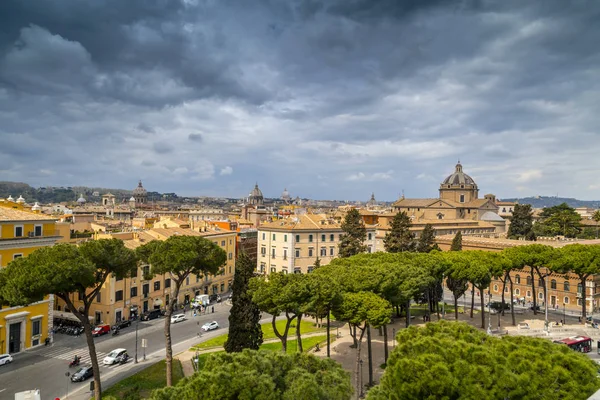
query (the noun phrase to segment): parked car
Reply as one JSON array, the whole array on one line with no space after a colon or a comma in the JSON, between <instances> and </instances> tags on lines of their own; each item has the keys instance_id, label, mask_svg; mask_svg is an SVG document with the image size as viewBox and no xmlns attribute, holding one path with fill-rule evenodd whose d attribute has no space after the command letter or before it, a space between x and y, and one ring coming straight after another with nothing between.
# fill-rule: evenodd
<instances>
[{"instance_id":1,"label":"parked car","mask_svg":"<svg viewBox=\"0 0 600 400\"><path fill-rule=\"evenodd\" d=\"M173 324L175 323L184 321L186 318L184 314L177 314L171 316L171 323Z\"/></svg>"},{"instance_id":2,"label":"parked car","mask_svg":"<svg viewBox=\"0 0 600 400\"><path fill-rule=\"evenodd\" d=\"M122 320L114 324L113 327L113 329L116 328L122 329L123 328L131 326L131 321L129 320Z\"/></svg>"},{"instance_id":3,"label":"parked car","mask_svg":"<svg viewBox=\"0 0 600 400\"><path fill-rule=\"evenodd\" d=\"M209 300L211 303L216 302L221 302L221 296L217 294L214 294L209 296Z\"/></svg>"},{"instance_id":4,"label":"parked car","mask_svg":"<svg viewBox=\"0 0 600 400\"><path fill-rule=\"evenodd\" d=\"M116 360L128 351L127 350L123 348L119 348L112 351L104 358L103 363L105 365L111 365L118 361Z\"/></svg>"},{"instance_id":5,"label":"parked car","mask_svg":"<svg viewBox=\"0 0 600 400\"><path fill-rule=\"evenodd\" d=\"M93 337L97 337L108 333L112 330L111 329L110 325L106 324L102 324L104 325L99 325L94 328L92 332Z\"/></svg>"},{"instance_id":6,"label":"parked car","mask_svg":"<svg viewBox=\"0 0 600 400\"><path fill-rule=\"evenodd\" d=\"M71 376L71 381L74 382L81 382L91 377L93 377L93 370L91 366L87 366L79 369Z\"/></svg>"},{"instance_id":7,"label":"parked car","mask_svg":"<svg viewBox=\"0 0 600 400\"><path fill-rule=\"evenodd\" d=\"M142 321L146 321L156 319L162 316L163 312L159 309L155 309L146 312L142 314L140 318Z\"/></svg>"},{"instance_id":8,"label":"parked car","mask_svg":"<svg viewBox=\"0 0 600 400\"><path fill-rule=\"evenodd\" d=\"M4 365L12 362L13 360L12 356L9 354L1 354L0 357L0 365Z\"/></svg>"},{"instance_id":9,"label":"parked car","mask_svg":"<svg viewBox=\"0 0 600 400\"><path fill-rule=\"evenodd\" d=\"M537 311L541 311L541 307L537 305L535 307L536 312ZM534 306L532 306L528 308L531 310L534 310Z\"/></svg>"},{"instance_id":10,"label":"parked car","mask_svg":"<svg viewBox=\"0 0 600 400\"><path fill-rule=\"evenodd\" d=\"M219 326L217 322L216 321L212 321L203 325L201 328L204 331L209 331L214 330L219 328Z\"/></svg>"},{"instance_id":11,"label":"parked car","mask_svg":"<svg viewBox=\"0 0 600 400\"><path fill-rule=\"evenodd\" d=\"M490 303L489 304L490 309L496 312L500 312L503 308L503 303L495 301ZM510 310L510 304L504 302L504 310Z\"/></svg>"}]
</instances>

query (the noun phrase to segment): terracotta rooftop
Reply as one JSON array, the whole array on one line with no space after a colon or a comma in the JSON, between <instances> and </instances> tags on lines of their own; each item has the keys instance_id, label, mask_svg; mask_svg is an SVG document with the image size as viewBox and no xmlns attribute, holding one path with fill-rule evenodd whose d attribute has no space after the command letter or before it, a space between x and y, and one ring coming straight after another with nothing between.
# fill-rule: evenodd
<instances>
[{"instance_id":1,"label":"terracotta rooftop","mask_svg":"<svg viewBox=\"0 0 600 400\"><path fill-rule=\"evenodd\" d=\"M0 222L17 221L55 221L56 218L43 214L37 214L32 212L28 212L4 207L0 207Z\"/></svg>"},{"instance_id":2,"label":"terracotta rooftop","mask_svg":"<svg viewBox=\"0 0 600 400\"><path fill-rule=\"evenodd\" d=\"M271 230L269 229L282 230L337 230L341 229L341 224L329 219L324 214L307 214L305 215L295 215L285 219L264 224L259 227L259 230Z\"/></svg>"}]
</instances>

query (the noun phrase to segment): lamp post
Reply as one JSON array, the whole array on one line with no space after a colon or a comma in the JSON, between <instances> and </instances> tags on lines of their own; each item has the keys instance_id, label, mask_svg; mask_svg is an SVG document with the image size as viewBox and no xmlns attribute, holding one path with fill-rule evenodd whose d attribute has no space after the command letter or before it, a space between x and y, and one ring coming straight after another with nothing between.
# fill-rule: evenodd
<instances>
[{"instance_id":1,"label":"lamp post","mask_svg":"<svg viewBox=\"0 0 600 400\"><path fill-rule=\"evenodd\" d=\"M488 289L488 326L487 333L491 335L492 334L491 321L491 300L492 296L490 291Z\"/></svg>"},{"instance_id":2,"label":"lamp post","mask_svg":"<svg viewBox=\"0 0 600 400\"><path fill-rule=\"evenodd\" d=\"M137 364L138 362L138 332L139 322L140 316L137 316L136 321L136 329L135 334L136 332L135 343L135 356L134 363Z\"/></svg>"}]
</instances>

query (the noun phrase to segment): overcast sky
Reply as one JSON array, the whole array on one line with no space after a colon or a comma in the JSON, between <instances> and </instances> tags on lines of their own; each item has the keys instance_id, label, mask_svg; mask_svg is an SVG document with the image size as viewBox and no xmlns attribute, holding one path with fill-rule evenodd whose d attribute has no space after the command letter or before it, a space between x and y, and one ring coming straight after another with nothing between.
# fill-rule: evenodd
<instances>
[{"instance_id":1,"label":"overcast sky","mask_svg":"<svg viewBox=\"0 0 600 400\"><path fill-rule=\"evenodd\" d=\"M278 197L286 186L293 197L367 200L374 191L378 200L395 200L403 189L407 197L436 197L440 182L453 171L458 158L482 191L506 198L545 194L600 200L600 1L445 0L101 0L1 0L0 5L0 180L21 181L35 186L78 185L133 189L141 178L147 190L188 195L246 196L257 181L265 196Z\"/></svg>"}]
</instances>

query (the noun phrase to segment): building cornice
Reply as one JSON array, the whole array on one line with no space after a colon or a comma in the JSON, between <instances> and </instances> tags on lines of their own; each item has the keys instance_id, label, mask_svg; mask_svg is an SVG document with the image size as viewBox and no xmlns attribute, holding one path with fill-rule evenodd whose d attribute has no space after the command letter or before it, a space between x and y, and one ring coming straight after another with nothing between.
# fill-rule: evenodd
<instances>
[{"instance_id":1,"label":"building cornice","mask_svg":"<svg viewBox=\"0 0 600 400\"><path fill-rule=\"evenodd\" d=\"M0 239L0 250L12 249L29 248L39 247L50 246L54 245L63 236L46 236L44 237L29 238L11 239Z\"/></svg>"}]
</instances>

